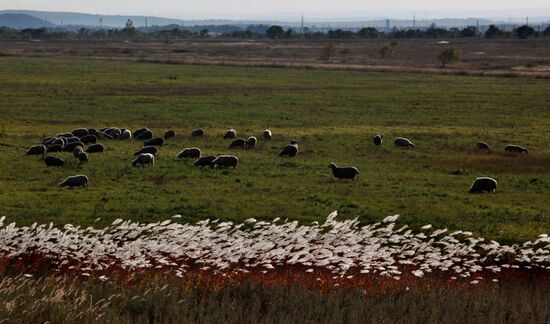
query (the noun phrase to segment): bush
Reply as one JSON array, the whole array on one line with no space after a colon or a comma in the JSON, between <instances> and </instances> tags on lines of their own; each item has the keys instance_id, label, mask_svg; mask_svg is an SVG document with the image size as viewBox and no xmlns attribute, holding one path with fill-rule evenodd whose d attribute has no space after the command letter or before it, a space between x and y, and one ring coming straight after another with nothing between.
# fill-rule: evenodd
<instances>
[{"instance_id":1,"label":"bush","mask_svg":"<svg viewBox=\"0 0 550 324\"><path fill-rule=\"evenodd\" d=\"M501 37L504 35L504 32L500 29L494 25L490 25L488 29L485 33L485 37L488 38L492 38L490 39Z\"/></svg>"},{"instance_id":2,"label":"bush","mask_svg":"<svg viewBox=\"0 0 550 324\"><path fill-rule=\"evenodd\" d=\"M527 25L523 25L515 29L515 33L518 37L522 39L526 39L531 36L535 34L535 30L531 27Z\"/></svg>"},{"instance_id":3,"label":"bush","mask_svg":"<svg viewBox=\"0 0 550 324\"><path fill-rule=\"evenodd\" d=\"M391 43L391 44L383 46L380 50L380 57L383 58L392 58L395 52L396 43Z\"/></svg>"},{"instance_id":4,"label":"bush","mask_svg":"<svg viewBox=\"0 0 550 324\"><path fill-rule=\"evenodd\" d=\"M335 44L333 43L329 43L323 47L321 51L320 59L328 63L332 57L336 54L337 48Z\"/></svg>"},{"instance_id":5,"label":"bush","mask_svg":"<svg viewBox=\"0 0 550 324\"><path fill-rule=\"evenodd\" d=\"M274 26L270 26L266 31L266 34L269 38L274 39L282 38L285 34L285 33L284 29L280 26L276 25L272 25Z\"/></svg>"},{"instance_id":6,"label":"bush","mask_svg":"<svg viewBox=\"0 0 550 324\"><path fill-rule=\"evenodd\" d=\"M442 63L442 67L445 67L447 64L460 61L462 57L462 53L458 49L452 48L451 48L443 50L439 55L438 58L441 63Z\"/></svg>"}]
</instances>

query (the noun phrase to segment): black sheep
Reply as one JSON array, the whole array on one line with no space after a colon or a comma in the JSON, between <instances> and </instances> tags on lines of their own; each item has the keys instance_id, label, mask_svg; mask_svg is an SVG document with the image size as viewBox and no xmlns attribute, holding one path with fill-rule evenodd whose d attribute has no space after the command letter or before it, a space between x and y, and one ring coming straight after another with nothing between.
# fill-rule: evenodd
<instances>
[{"instance_id":1,"label":"black sheep","mask_svg":"<svg viewBox=\"0 0 550 324\"><path fill-rule=\"evenodd\" d=\"M66 152L73 152L75 148L79 146L83 148L84 146L85 145L81 142L71 142L73 143L69 143L63 147L63 151Z\"/></svg>"},{"instance_id":2,"label":"black sheep","mask_svg":"<svg viewBox=\"0 0 550 324\"><path fill-rule=\"evenodd\" d=\"M152 146L145 146L134 153L134 156L137 156L141 154L146 154L146 153L154 155L158 152L158 149L156 147Z\"/></svg>"},{"instance_id":3,"label":"black sheep","mask_svg":"<svg viewBox=\"0 0 550 324\"><path fill-rule=\"evenodd\" d=\"M99 153L104 152L104 147L103 145L98 143L99 144L95 144L91 145L86 149L86 153Z\"/></svg>"},{"instance_id":4,"label":"black sheep","mask_svg":"<svg viewBox=\"0 0 550 324\"><path fill-rule=\"evenodd\" d=\"M97 141L97 137L95 135L91 134L81 137L80 141L85 144L95 144Z\"/></svg>"},{"instance_id":5,"label":"black sheep","mask_svg":"<svg viewBox=\"0 0 550 324\"><path fill-rule=\"evenodd\" d=\"M144 142L144 146L163 146L164 142L164 139L160 137L156 137Z\"/></svg>"},{"instance_id":6,"label":"black sheep","mask_svg":"<svg viewBox=\"0 0 550 324\"><path fill-rule=\"evenodd\" d=\"M194 166L199 167L210 166L212 163L216 158L216 156L202 156L204 157L200 157L197 161L194 162Z\"/></svg>"},{"instance_id":7,"label":"black sheep","mask_svg":"<svg viewBox=\"0 0 550 324\"><path fill-rule=\"evenodd\" d=\"M142 132L138 134L140 135L136 135L133 137L137 140L148 140L153 138L153 134L152 131L148 130L146 130Z\"/></svg>"},{"instance_id":8,"label":"black sheep","mask_svg":"<svg viewBox=\"0 0 550 324\"><path fill-rule=\"evenodd\" d=\"M174 138L175 136L175 131L171 130L165 132L163 138L166 139Z\"/></svg>"},{"instance_id":9,"label":"black sheep","mask_svg":"<svg viewBox=\"0 0 550 324\"><path fill-rule=\"evenodd\" d=\"M476 149L478 150L491 152L493 151L489 144L488 144L484 142L478 142L476 145Z\"/></svg>"},{"instance_id":10,"label":"black sheep","mask_svg":"<svg viewBox=\"0 0 550 324\"><path fill-rule=\"evenodd\" d=\"M36 145L31 147L26 151L26 155L40 155L44 156L46 154L47 150L46 146L42 144L38 145Z\"/></svg>"},{"instance_id":11,"label":"black sheep","mask_svg":"<svg viewBox=\"0 0 550 324\"><path fill-rule=\"evenodd\" d=\"M234 129L230 129L225 132L223 138L226 139L235 139L237 136L237 131Z\"/></svg>"},{"instance_id":12,"label":"black sheep","mask_svg":"<svg viewBox=\"0 0 550 324\"><path fill-rule=\"evenodd\" d=\"M351 166L343 167L339 167L335 164L334 163L330 163L329 168L333 169L332 170L332 173L334 177L340 179L338 180L347 179L355 180L358 174L359 174L359 170L355 167Z\"/></svg>"},{"instance_id":13,"label":"black sheep","mask_svg":"<svg viewBox=\"0 0 550 324\"><path fill-rule=\"evenodd\" d=\"M147 128L141 128L136 130L135 130L133 134L135 138L137 136L138 136L143 133L147 131L149 131L149 129Z\"/></svg>"},{"instance_id":14,"label":"black sheep","mask_svg":"<svg viewBox=\"0 0 550 324\"><path fill-rule=\"evenodd\" d=\"M76 137L82 137L88 135L89 133L88 129L84 128L78 128L80 129L75 129L70 133Z\"/></svg>"},{"instance_id":15,"label":"black sheep","mask_svg":"<svg viewBox=\"0 0 550 324\"><path fill-rule=\"evenodd\" d=\"M194 137L200 137L204 136L204 130L199 128L200 129L196 129L192 131L191 136Z\"/></svg>"},{"instance_id":16,"label":"black sheep","mask_svg":"<svg viewBox=\"0 0 550 324\"><path fill-rule=\"evenodd\" d=\"M528 154L528 149L520 146L518 145L514 145L510 144L505 147L505 151L511 153L517 153L519 154L523 153Z\"/></svg>"},{"instance_id":17,"label":"black sheep","mask_svg":"<svg viewBox=\"0 0 550 324\"><path fill-rule=\"evenodd\" d=\"M488 192L488 193L497 191L496 190L497 184L497 180L487 177L483 177L481 178L477 178L472 185L469 191L471 193L475 193Z\"/></svg>"},{"instance_id":18,"label":"black sheep","mask_svg":"<svg viewBox=\"0 0 550 324\"><path fill-rule=\"evenodd\" d=\"M381 145L382 144L384 135L382 134L378 134L373 137L373 143L377 146Z\"/></svg>"},{"instance_id":19,"label":"black sheep","mask_svg":"<svg viewBox=\"0 0 550 324\"><path fill-rule=\"evenodd\" d=\"M196 159L200 158L201 154L201 152L199 148L193 147L195 148L187 148L178 153L177 157L180 159L185 158L192 158Z\"/></svg>"},{"instance_id":20,"label":"black sheep","mask_svg":"<svg viewBox=\"0 0 550 324\"><path fill-rule=\"evenodd\" d=\"M256 146L257 142L257 138L255 136L251 136L246 140L245 147L248 148L254 148Z\"/></svg>"},{"instance_id":21,"label":"black sheep","mask_svg":"<svg viewBox=\"0 0 550 324\"><path fill-rule=\"evenodd\" d=\"M279 154L280 157L294 157L297 155L298 151L298 147L297 142L293 140L290 144L284 147Z\"/></svg>"},{"instance_id":22,"label":"black sheep","mask_svg":"<svg viewBox=\"0 0 550 324\"><path fill-rule=\"evenodd\" d=\"M88 162L89 158L88 160L88 154L84 152L80 152L79 156L78 154L78 158L81 164L82 163Z\"/></svg>"},{"instance_id":23,"label":"black sheep","mask_svg":"<svg viewBox=\"0 0 550 324\"><path fill-rule=\"evenodd\" d=\"M60 158L51 156L47 156L44 161L47 167L53 166L56 167L62 167L64 164L64 160Z\"/></svg>"},{"instance_id":24,"label":"black sheep","mask_svg":"<svg viewBox=\"0 0 550 324\"><path fill-rule=\"evenodd\" d=\"M229 146L229 148L244 148L245 146L246 141L244 139L240 138L232 141L232 142Z\"/></svg>"},{"instance_id":25,"label":"black sheep","mask_svg":"<svg viewBox=\"0 0 550 324\"><path fill-rule=\"evenodd\" d=\"M74 148L72 153L75 158L78 158L81 152L83 152L83 148L82 146L78 146Z\"/></svg>"}]
</instances>

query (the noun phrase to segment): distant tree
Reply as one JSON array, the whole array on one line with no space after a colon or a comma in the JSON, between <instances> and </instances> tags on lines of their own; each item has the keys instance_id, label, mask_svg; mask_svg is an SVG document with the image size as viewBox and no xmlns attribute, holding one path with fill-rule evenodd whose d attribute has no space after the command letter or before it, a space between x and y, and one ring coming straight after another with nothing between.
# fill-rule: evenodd
<instances>
[{"instance_id":1,"label":"distant tree","mask_svg":"<svg viewBox=\"0 0 550 324\"><path fill-rule=\"evenodd\" d=\"M289 28L285 33L285 38L289 38L289 39L293 37L295 33L293 29L291 28Z\"/></svg>"},{"instance_id":2,"label":"distant tree","mask_svg":"<svg viewBox=\"0 0 550 324\"><path fill-rule=\"evenodd\" d=\"M396 45L397 47L397 43L393 42L391 44L385 45L381 47L379 53L381 58L390 58L394 56Z\"/></svg>"},{"instance_id":3,"label":"distant tree","mask_svg":"<svg viewBox=\"0 0 550 324\"><path fill-rule=\"evenodd\" d=\"M200 33L199 32L201 38L207 38L209 34L209 30L205 28L201 30Z\"/></svg>"},{"instance_id":4,"label":"distant tree","mask_svg":"<svg viewBox=\"0 0 550 324\"><path fill-rule=\"evenodd\" d=\"M485 37L488 38L492 39L495 38L502 37L504 33L503 31L494 25L490 25L486 32L485 33Z\"/></svg>"},{"instance_id":5,"label":"distant tree","mask_svg":"<svg viewBox=\"0 0 550 324\"><path fill-rule=\"evenodd\" d=\"M449 48L442 51L438 56L439 61L442 63L442 67L445 67L447 64L460 61L462 57L462 53L457 49L453 48Z\"/></svg>"},{"instance_id":6,"label":"distant tree","mask_svg":"<svg viewBox=\"0 0 550 324\"><path fill-rule=\"evenodd\" d=\"M378 30L374 28L370 27L366 27L359 30L358 35L359 37L364 38L371 38L371 39L379 37L378 36Z\"/></svg>"},{"instance_id":7,"label":"distant tree","mask_svg":"<svg viewBox=\"0 0 550 324\"><path fill-rule=\"evenodd\" d=\"M473 37L477 36L477 32L478 32L477 28L474 26L469 26L465 28L461 31L461 36L464 37Z\"/></svg>"},{"instance_id":8,"label":"distant tree","mask_svg":"<svg viewBox=\"0 0 550 324\"><path fill-rule=\"evenodd\" d=\"M125 24L125 26L122 31L127 35L129 36L133 36L135 34L136 30L136 29L132 20L130 19L128 19Z\"/></svg>"},{"instance_id":9,"label":"distant tree","mask_svg":"<svg viewBox=\"0 0 550 324\"><path fill-rule=\"evenodd\" d=\"M78 30L78 38L80 39L84 39L88 36L89 32L89 30L83 27Z\"/></svg>"},{"instance_id":10,"label":"distant tree","mask_svg":"<svg viewBox=\"0 0 550 324\"><path fill-rule=\"evenodd\" d=\"M336 54L337 50L337 48L335 44L331 42L331 43L326 44L322 49L321 52L320 59L326 62L326 63L330 62L331 58Z\"/></svg>"},{"instance_id":11,"label":"distant tree","mask_svg":"<svg viewBox=\"0 0 550 324\"><path fill-rule=\"evenodd\" d=\"M550 36L550 25L544 30L543 34L546 36Z\"/></svg>"},{"instance_id":12,"label":"distant tree","mask_svg":"<svg viewBox=\"0 0 550 324\"><path fill-rule=\"evenodd\" d=\"M270 26L266 31L266 34L269 38L274 39L282 38L283 37L285 33L284 29L280 26L276 25L272 25L274 26Z\"/></svg>"},{"instance_id":13,"label":"distant tree","mask_svg":"<svg viewBox=\"0 0 550 324\"><path fill-rule=\"evenodd\" d=\"M338 29L334 30L329 30L327 34L329 38L334 39L349 39L354 37L355 36L353 32L349 31L346 31L342 29Z\"/></svg>"},{"instance_id":14,"label":"distant tree","mask_svg":"<svg viewBox=\"0 0 550 324\"><path fill-rule=\"evenodd\" d=\"M515 33L519 38L524 39L525 39L535 34L535 30L531 27L527 25L523 25L515 29Z\"/></svg>"}]
</instances>

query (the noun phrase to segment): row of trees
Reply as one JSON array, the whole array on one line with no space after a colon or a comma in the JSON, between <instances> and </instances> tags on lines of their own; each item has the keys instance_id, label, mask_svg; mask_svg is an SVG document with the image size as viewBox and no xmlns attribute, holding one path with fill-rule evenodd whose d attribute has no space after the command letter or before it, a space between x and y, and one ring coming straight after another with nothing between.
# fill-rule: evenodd
<instances>
[{"instance_id":1,"label":"row of trees","mask_svg":"<svg viewBox=\"0 0 550 324\"><path fill-rule=\"evenodd\" d=\"M326 32L311 32L297 33L291 28L285 29L281 26L276 25L270 26L260 25L250 26L245 29L237 29L227 32L213 34L206 28L198 29L197 27L185 28L179 26L159 27L146 29L134 27L133 22L129 19L125 27L120 29L91 29L83 28L73 31L46 28L15 30L0 27L0 39L115 39L119 38L168 39L201 38L213 37L238 38L254 38L291 39L299 38L314 39L359 39L392 38L400 39L405 38L446 38L469 37L504 38L518 37L523 39L531 37L550 37L550 25L543 32L538 32L530 26L526 25L518 27L511 32L505 31L492 24L483 34L473 25L462 29L454 28L447 29L438 27L434 25L424 30L416 29L405 29L401 30L395 29L390 32L381 32L374 28L370 27L363 28L355 32L341 29L330 30Z\"/></svg>"}]
</instances>

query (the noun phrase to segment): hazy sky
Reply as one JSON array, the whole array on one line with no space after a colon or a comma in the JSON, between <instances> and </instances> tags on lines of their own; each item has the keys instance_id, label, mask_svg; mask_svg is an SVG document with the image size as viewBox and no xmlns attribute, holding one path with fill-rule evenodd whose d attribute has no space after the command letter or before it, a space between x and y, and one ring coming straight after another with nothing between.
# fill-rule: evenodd
<instances>
[{"instance_id":1,"label":"hazy sky","mask_svg":"<svg viewBox=\"0 0 550 324\"><path fill-rule=\"evenodd\" d=\"M434 0L395 0L391 1L345 0L332 1L310 0L156 0L6 0L0 0L0 9L28 9L54 11L65 11L110 14L134 14L157 15L186 18L193 16L200 18L226 18L233 17L252 18L256 15L262 18L270 15L274 17L301 12L324 16L330 15L349 16L369 16L402 15L408 12L417 11L421 15L427 11L437 16L455 16L474 15L477 11L479 16L497 16L550 15L550 0L464 0L456 1ZM538 10L544 7L548 10Z\"/></svg>"}]
</instances>

